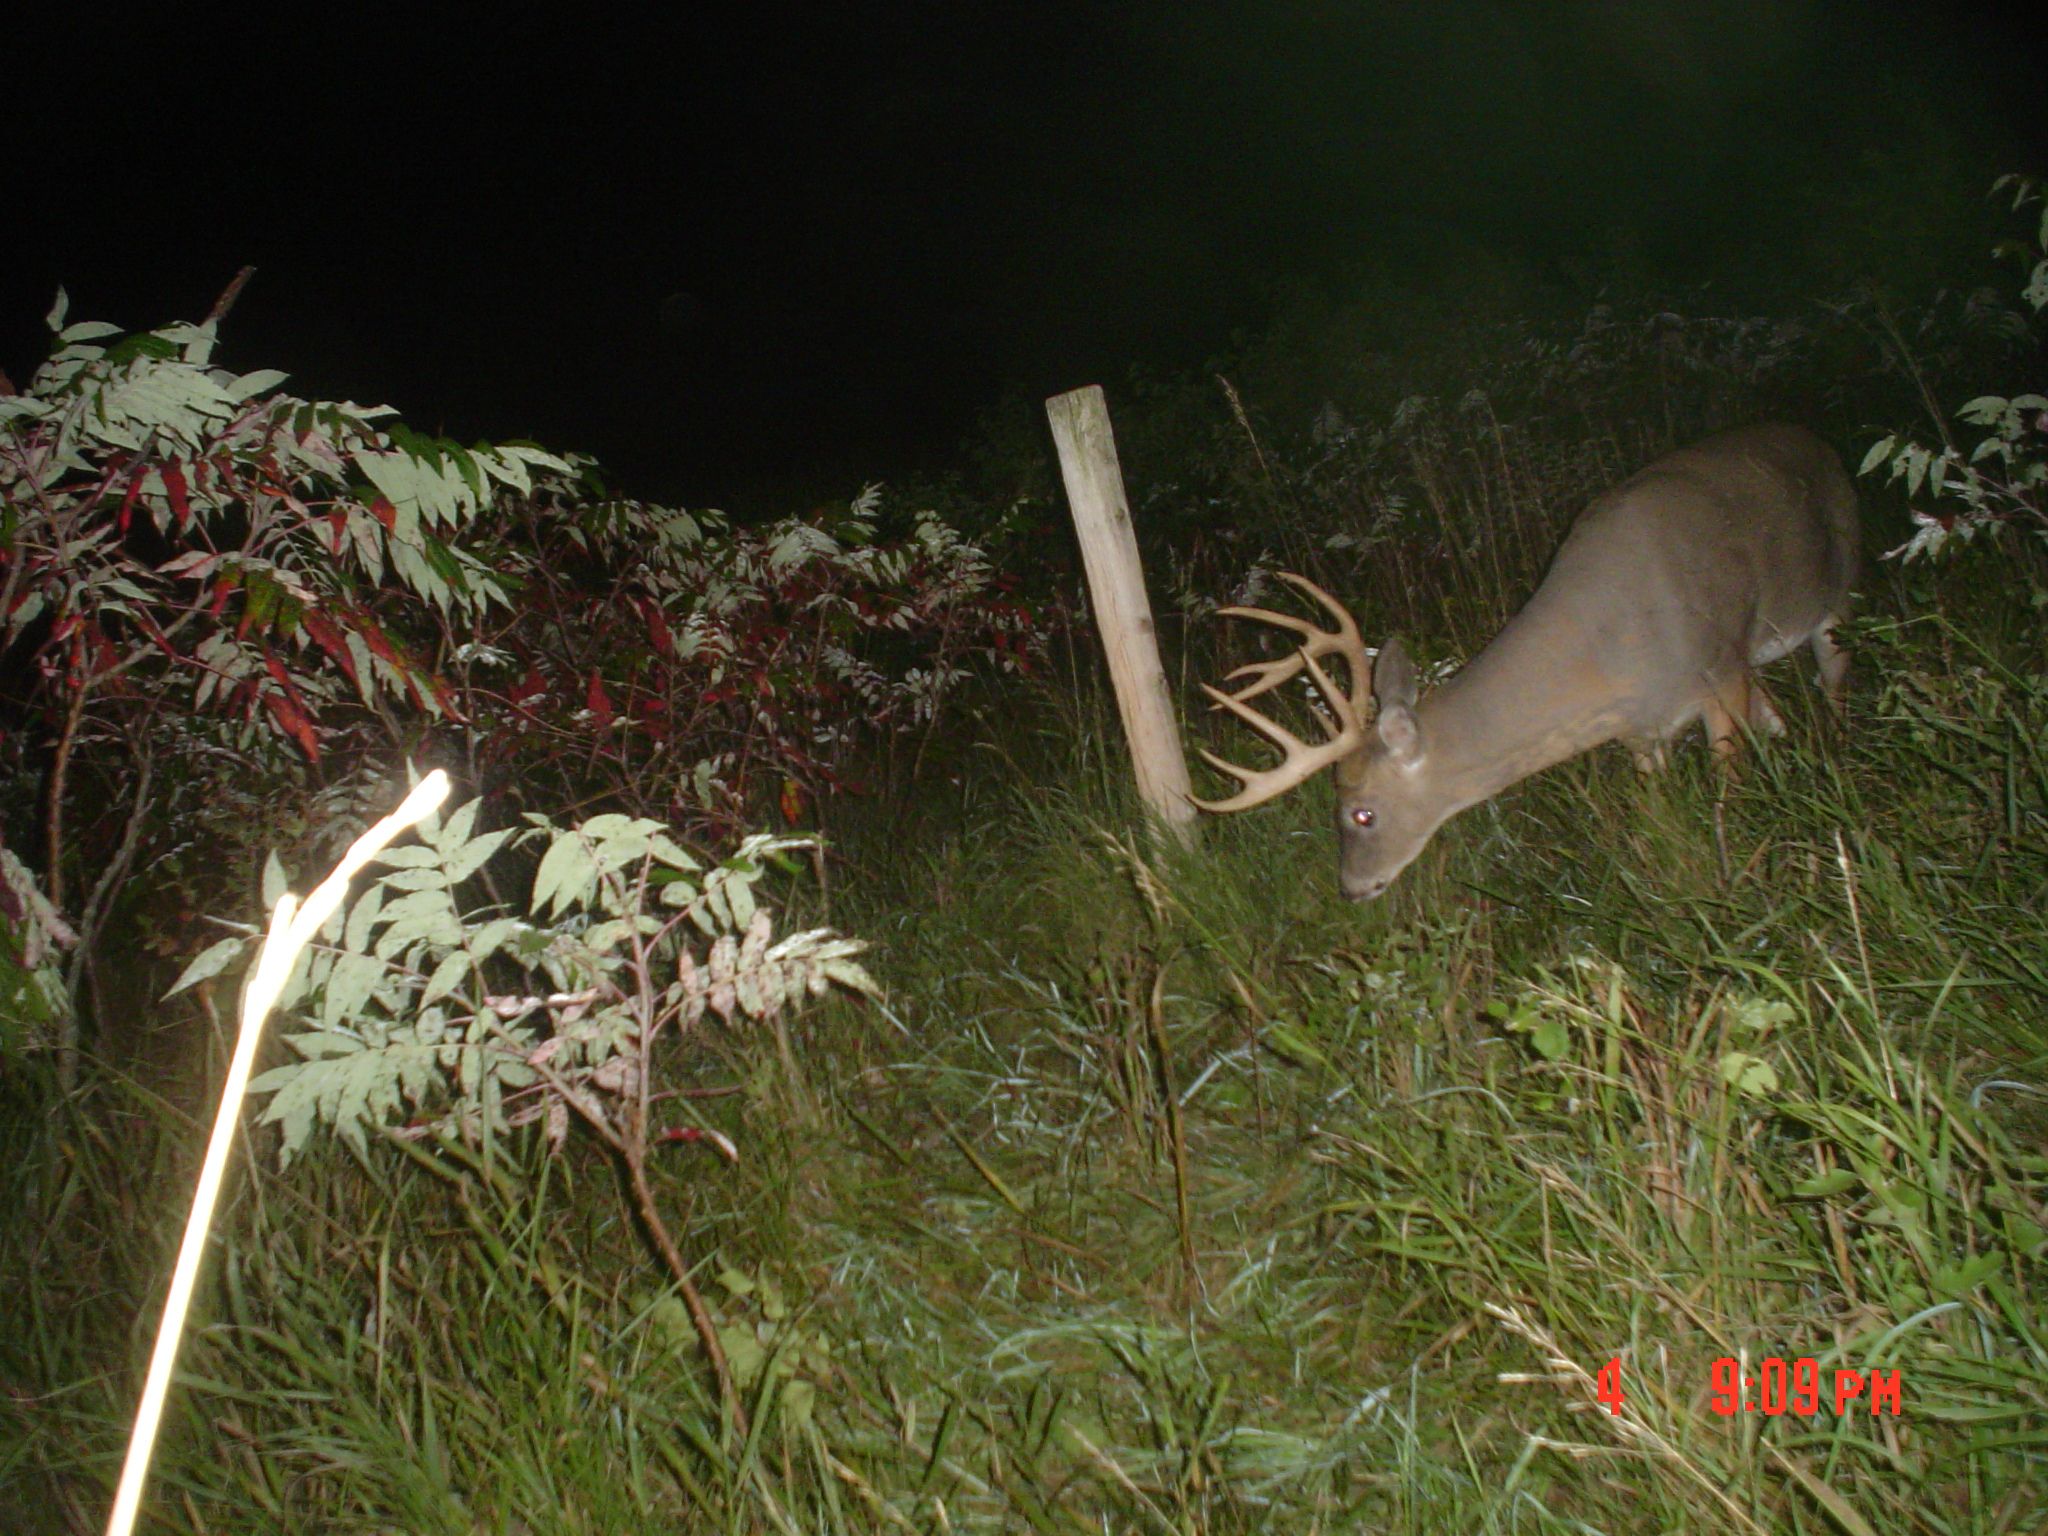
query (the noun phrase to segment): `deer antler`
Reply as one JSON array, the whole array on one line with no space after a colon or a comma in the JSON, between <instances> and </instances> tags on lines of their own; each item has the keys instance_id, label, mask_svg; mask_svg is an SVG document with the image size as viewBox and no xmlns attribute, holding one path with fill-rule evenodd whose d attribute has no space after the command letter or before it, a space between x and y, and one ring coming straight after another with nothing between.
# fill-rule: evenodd
<instances>
[{"instance_id":1,"label":"deer antler","mask_svg":"<svg viewBox=\"0 0 2048 1536\"><path fill-rule=\"evenodd\" d=\"M1243 789L1221 801L1193 800L1200 809L1220 813L1250 808L1284 793L1365 744L1365 713L1370 694L1371 665L1352 615L1328 593L1299 575L1283 572L1280 578L1315 599L1333 616L1335 627L1326 631L1303 619L1276 611L1232 606L1218 610L1220 615L1247 619L1281 628L1303 638L1295 652L1271 661L1250 663L1229 673L1226 682L1249 676L1252 680L1232 694L1203 683L1202 689L1215 705L1228 710L1282 749L1283 762L1267 770L1248 769L1228 762L1201 748L1198 753L1210 766L1241 781ZM1313 746L1244 702L1270 690L1306 670L1335 717L1335 726L1326 740ZM1318 662L1319 656L1341 656L1350 668L1351 694L1339 690Z\"/></svg>"}]
</instances>

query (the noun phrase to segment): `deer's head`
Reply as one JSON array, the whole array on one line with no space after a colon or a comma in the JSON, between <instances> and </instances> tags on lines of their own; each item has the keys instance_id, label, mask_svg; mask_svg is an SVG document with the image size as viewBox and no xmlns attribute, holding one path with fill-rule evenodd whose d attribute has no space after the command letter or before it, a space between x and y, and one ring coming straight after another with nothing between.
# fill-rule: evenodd
<instances>
[{"instance_id":1,"label":"deer's head","mask_svg":"<svg viewBox=\"0 0 2048 1536\"><path fill-rule=\"evenodd\" d=\"M1335 767L1340 890L1346 898L1360 902L1380 896L1457 807L1433 782L1426 735L1417 716L1415 670L1398 638L1382 645L1376 662L1368 657L1350 612L1321 588L1290 572L1281 578L1319 602L1335 622L1327 631L1294 616L1263 609L1225 607L1220 613L1273 625L1300 637L1300 646L1287 657L1240 667L1226 681L1249 678L1234 694L1203 684L1204 693L1282 749L1283 761L1270 769L1247 769L1202 751L1205 762L1242 782L1240 793L1219 801L1195 801L1204 810L1227 813L1261 804L1308 780L1325 767ZM1246 702L1306 671L1331 713L1324 740L1311 745ZM1340 689L1320 662L1331 655L1345 662L1350 690Z\"/></svg>"}]
</instances>

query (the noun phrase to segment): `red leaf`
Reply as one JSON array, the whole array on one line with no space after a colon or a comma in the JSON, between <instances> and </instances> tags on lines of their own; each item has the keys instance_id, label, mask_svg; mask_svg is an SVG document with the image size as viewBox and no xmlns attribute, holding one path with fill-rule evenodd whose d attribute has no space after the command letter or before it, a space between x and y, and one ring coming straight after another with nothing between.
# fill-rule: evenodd
<instances>
[{"instance_id":1,"label":"red leaf","mask_svg":"<svg viewBox=\"0 0 2048 1536\"><path fill-rule=\"evenodd\" d=\"M374 655L397 668L402 666L401 659L378 625L364 616L356 622L354 629Z\"/></svg>"},{"instance_id":2,"label":"red leaf","mask_svg":"<svg viewBox=\"0 0 2048 1536\"><path fill-rule=\"evenodd\" d=\"M125 536L130 528L132 510L141 490L146 474L147 465L138 461L130 476L129 483L117 519L118 531Z\"/></svg>"},{"instance_id":3,"label":"red leaf","mask_svg":"<svg viewBox=\"0 0 2048 1536\"><path fill-rule=\"evenodd\" d=\"M264 650L264 661L266 669L274 682L297 702L299 702L295 685L280 659L266 646Z\"/></svg>"},{"instance_id":4,"label":"red leaf","mask_svg":"<svg viewBox=\"0 0 2048 1536\"><path fill-rule=\"evenodd\" d=\"M342 630L321 612L309 609L301 616L304 627L317 644L344 673L352 685L361 686L355 668L355 659Z\"/></svg>"},{"instance_id":5,"label":"red leaf","mask_svg":"<svg viewBox=\"0 0 2048 1536\"><path fill-rule=\"evenodd\" d=\"M144 611L138 609L133 616L147 637L163 651L165 655L174 661L181 659L178 653L151 617Z\"/></svg>"},{"instance_id":6,"label":"red leaf","mask_svg":"<svg viewBox=\"0 0 2048 1536\"><path fill-rule=\"evenodd\" d=\"M598 673L594 670L590 674L586 700L586 706L596 718L599 730L608 730L613 722L615 711Z\"/></svg>"},{"instance_id":7,"label":"red leaf","mask_svg":"<svg viewBox=\"0 0 2048 1536\"><path fill-rule=\"evenodd\" d=\"M470 722L460 706L458 698L445 679L437 675L429 678L429 685L440 711L454 722L466 724Z\"/></svg>"},{"instance_id":8,"label":"red leaf","mask_svg":"<svg viewBox=\"0 0 2048 1536\"><path fill-rule=\"evenodd\" d=\"M181 529L191 521L191 513L187 496L187 485L183 469L178 460L165 460L160 472L168 492L178 527Z\"/></svg>"},{"instance_id":9,"label":"red leaf","mask_svg":"<svg viewBox=\"0 0 2048 1536\"><path fill-rule=\"evenodd\" d=\"M639 602L650 640L656 653L665 659L674 659L674 650L671 635L660 607L650 598L642 597Z\"/></svg>"},{"instance_id":10,"label":"red leaf","mask_svg":"<svg viewBox=\"0 0 2048 1536\"><path fill-rule=\"evenodd\" d=\"M316 738L303 711L285 694L272 690L262 694L262 701L271 711L282 731L296 741L310 760L317 763L319 756Z\"/></svg>"},{"instance_id":11,"label":"red leaf","mask_svg":"<svg viewBox=\"0 0 2048 1536\"><path fill-rule=\"evenodd\" d=\"M512 704L522 708L531 700L544 694L547 689L546 681L536 666L530 665L525 674L511 689L508 696Z\"/></svg>"},{"instance_id":12,"label":"red leaf","mask_svg":"<svg viewBox=\"0 0 2048 1536\"><path fill-rule=\"evenodd\" d=\"M669 734L669 719L667 709L663 700L651 694L642 693L635 696L630 711L636 723L652 741L659 743L665 741Z\"/></svg>"}]
</instances>

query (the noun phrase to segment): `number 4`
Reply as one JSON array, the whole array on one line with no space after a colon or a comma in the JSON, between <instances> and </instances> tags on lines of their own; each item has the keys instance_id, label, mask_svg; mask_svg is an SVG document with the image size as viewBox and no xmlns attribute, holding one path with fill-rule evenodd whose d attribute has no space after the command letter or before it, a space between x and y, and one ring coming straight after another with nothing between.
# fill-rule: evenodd
<instances>
[{"instance_id":1,"label":"number 4","mask_svg":"<svg viewBox=\"0 0 2048 1536\"><path fill-rule=\"evenodd\" d=\"M1618 1416L1621 1412L1624 1396L1621 1384L1621 1362L1617 1356L1602 1366L1596 1377L1596 1400L1609 1408L1611 1413Z\"/></svg>"}]
</instances>

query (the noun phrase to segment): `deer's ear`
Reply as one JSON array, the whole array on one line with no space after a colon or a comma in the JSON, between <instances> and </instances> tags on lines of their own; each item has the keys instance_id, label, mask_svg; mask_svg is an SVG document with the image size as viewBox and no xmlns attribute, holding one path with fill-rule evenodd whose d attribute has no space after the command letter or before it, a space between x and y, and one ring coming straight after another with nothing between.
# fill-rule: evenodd
<instances>
[{"instance_id":1,"label":"deer's ear","mask_svg":"<svg viewBox=\"0 0 2048 1536\"><path fill-rule=\"evenodd\" d=\"M1416 697L1416 678L1413 666L1399 637L1391 637L1380 647L1373 671L1373 685L1376 708L1374 728L1384 748L1397 761L1408 765L1420 760L1422 749L1414 708Z\"/></svg>"},{"instance_id":2,"label":"deer's ear","mask_svg":"<svg viewBox=\"0 0 2048 1536\"><path fill-rule=\"evenodd\" d=\"M1418 723L1413 710L1404 704L1390 708L1382 708L1376 719L1374 729L1390 757L1405 766L1412 766L1420 762L1423 755Z\"/></svg>"},{"instance_id":3,"label":"deer's ear","mask_svg":"<svg viewBox=\"0 0 2048 1536\"><path fill-rule=\"evenodd\" d=\"M1416 699L1416 679L1413 666L1399 637L1391 637L1379 648L1372 675L1374 697L1382 714L1393 706L1412 707Z\"/></svg>"}]
</instances>

